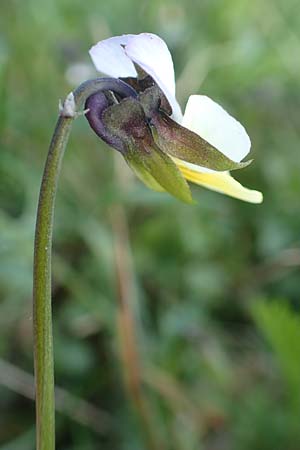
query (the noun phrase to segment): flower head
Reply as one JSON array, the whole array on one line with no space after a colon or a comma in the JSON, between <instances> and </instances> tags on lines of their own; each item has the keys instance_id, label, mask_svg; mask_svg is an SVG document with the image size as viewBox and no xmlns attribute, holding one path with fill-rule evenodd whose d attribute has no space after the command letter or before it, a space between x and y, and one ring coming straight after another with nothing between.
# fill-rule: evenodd
<instances>
[{"instance_id":1,"label":"flower head","mask_svg":"<svg viewBox=\"0 0 300 450\"><path fill-rule=\"evenodd\" d=\"M241 162L250 151L250 140L243 126L214 101L204 95L191 95L188 102L183 116L175 95L175 79L172 57L164 41L154 34L144 33L137 35L126 35L114 37L101 41L90 49L90 55L97 69L104 74L119 79L131 87L130 94L124 98L111 91L96 93L87 100L86 106L89 110L87 117L92 128L107 143L121 152L129 165L146 185L158 191L167 191L181 200L188 202L192 201L190 190L186 180L230 196L254 203L259 203L263 200L260 192L246 189L231 176L229 171L247 166L251 161Z\"/></svg>"}]
</instances>

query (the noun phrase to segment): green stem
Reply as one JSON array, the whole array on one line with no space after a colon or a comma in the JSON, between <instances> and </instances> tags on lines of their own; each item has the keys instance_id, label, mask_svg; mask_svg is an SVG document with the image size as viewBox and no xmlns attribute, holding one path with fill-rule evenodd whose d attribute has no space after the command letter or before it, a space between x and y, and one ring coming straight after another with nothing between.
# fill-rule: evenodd
<instances>
[{"instance_id":1,"label":"green stem","mask_svg":"<svg viewBox=\"0 0 300 450\"><path fill-rule=\"evenodd\" d=\"M127 85L120 80L102 78L86 81L73 92L68 95L61 110L51 142L45 166L40 192L37 215L35 238L33 290L34 353L35 378L36 392L36 424L37 450L55 450L55 421L53 348L52 325L51 288L51 267L52 237L55 201L61 164L70 133L73 121L89 96L101 90L112 90L123 96L134 95L134 91Z\"/></svg>"},{"instance_id":2,"label":"green stem","mask_svg":"<svg viewBox=\"0 0 300 450\"><path fill-rule=\"evenodd\" d=\"M34 348L36 395L36 408L37 450L54 450L55 446L54 395L54 377L51 300L51 255L53 222L55 198L62 159L71 129L73 118L60 116L58 120L50 146L43 177L40 193L36 227L35 243L34 266L33 309L34 331Z\"/></svg>"}]
</instances>

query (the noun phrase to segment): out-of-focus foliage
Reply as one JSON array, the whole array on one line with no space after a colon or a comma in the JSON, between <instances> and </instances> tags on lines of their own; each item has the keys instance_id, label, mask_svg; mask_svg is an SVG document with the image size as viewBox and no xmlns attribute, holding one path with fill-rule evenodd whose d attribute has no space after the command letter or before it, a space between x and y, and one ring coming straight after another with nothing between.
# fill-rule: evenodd
<instances>
[{"instance_id":1,"label":"out-of-focus foliage","mask_svg":"<svg viewBox=\"0 0 300 450\"><path fill-rule=\"evenodd\" d=\"M282 373L285 377L288 389L287 394L292 405L298 410L300 406L300 385L299 381L300 365L300 360L296 356L300 351L300 316L295 314L282 302L275 302L269 305L262 303L258 304L254 310L255 317L257 322L273 349L279 362Z\"/></svg>"},{"instance_id":2,"label":"out-of-focus foliage","mask_svg":"<svg viewBox=\"0 0 300 450\"><path fill-rule=\"evenodd\" d=\"M134 179L121 158L97 139L82 117L76 121L64 162L57 201L54 239L53 290L56 383L67 391L92 405L84 426L78 418L76 408L57 414L57 448L65 450L115 449L132 450L145 448L139 429L139 424L124 390L116 325L117 297L112 228L114 204L124 209L129 230L133 267L134 312L146 394L155 429L166 450L296 450L300 448L299 292L300 230L299 197L300 190L299 127L300 95L300 17L298 0L203 0L199 1L77 0L1 0L0 33L0 357L0 448L4 450L32 450L34 446L34 410L31 379L6 370L5 361L32 374L32 335L31 290L33 237L38 192L48 144L56 120L58 100L81 82L95 74L87 53L92 43L111 35L149 31L159 34L167 41L174 57L179 99L183 107L190 93L203 93L212 97L245 124L252 140L254 162L249 168L233 174L246 185L265 192L263 205L249 205L197 187L193 189L198 206L186 206L166 195L150 192ZM97 419L99 414L107 419L106 425ZM272 298L282 298L280 303L272 304Z\"/></svg>"}]
</instances>

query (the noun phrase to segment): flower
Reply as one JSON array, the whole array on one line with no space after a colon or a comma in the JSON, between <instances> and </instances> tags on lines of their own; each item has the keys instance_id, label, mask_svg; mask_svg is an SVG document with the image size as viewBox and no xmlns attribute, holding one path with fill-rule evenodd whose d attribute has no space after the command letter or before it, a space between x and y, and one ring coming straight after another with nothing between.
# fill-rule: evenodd
<instances>
[{"instance_id":1,"label":"flower","mask_svg":"<svg viewBox=\"0 0 300 450\"><path fill-rule=\"evenodd\" d=\"M92 127L103 140L121 152L129 165L146 185L158 191L167 191L184 201L191 203L192 199L186 180L224 194L253 203L261 203L263 198L260 192L245 188L230 175L229 170L245 167L252 161L241 162L250 151L251 143L245 128L219 105L207 96L201 95L191 95L187 103L184 116L175 96L175 78L172 58L167 46L163 40L154 34L144 33L137 35L131 34L109 38L99 42L90 49L90 55L97 70L113 78L118 78L129 85L136 91L136 95L123 98L112 95L111 92L95 94L85 103L89 110L87 117Z\"/></svg>"}]
</instances>

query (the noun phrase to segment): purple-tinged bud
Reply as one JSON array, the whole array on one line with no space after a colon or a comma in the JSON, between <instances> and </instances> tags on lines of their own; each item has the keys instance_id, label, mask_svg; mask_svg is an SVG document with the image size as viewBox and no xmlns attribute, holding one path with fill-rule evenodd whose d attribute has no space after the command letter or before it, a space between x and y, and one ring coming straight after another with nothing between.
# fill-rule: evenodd
<instances>
[{"instance_id":1,"label":"purple-tinged bud","mask_svg":"<svg viewBox=\"0 0 300 450\"><path fill-rule=\"evenodd\" d=\"M108 78L99 78L97 81L99 85L99 91L89 96L85 103L85 109L87 110L86 117L91 127L100 138L109 145L121 152L125 151L124 143L120 138L109 132L103 121L103 115L107 108L108 108L114 104L111 93L115 94L118 100L129 97L135 98L137 97L137 93L134 88L120 79Z\"/></svg>"},{"instance_id":2,"label":"purple-tinged bud","mask_svg":"<svg viewBox=\"0 0 300 450\"><path fill-rule=\"evenodd\" d=\"M125 148L124 143L121 139L108 131L103 121L103 115L106 109L111 106L106 94L103 92L98 92L88 98L85 104L85 109L87 109L86 117L91 127L98 136L105 142L109 145L121 152L124 152Z\"/></svg>"},{"instance_id":3,"label":"purple-tinged bud","mask_svg":"<svg viewBox=\"0 0 300 450\"><path fill-rule=\"evenodd\" d=\"M111 136L113 136L123 142L123 149L127 148L133 144L131 143L152 143L152 135L146 119L144 111L139 101L131 97L127 97L119 103L111 105L103 111L102 118L103 124L107 132Z\"/></svg>"}]
</instances>

